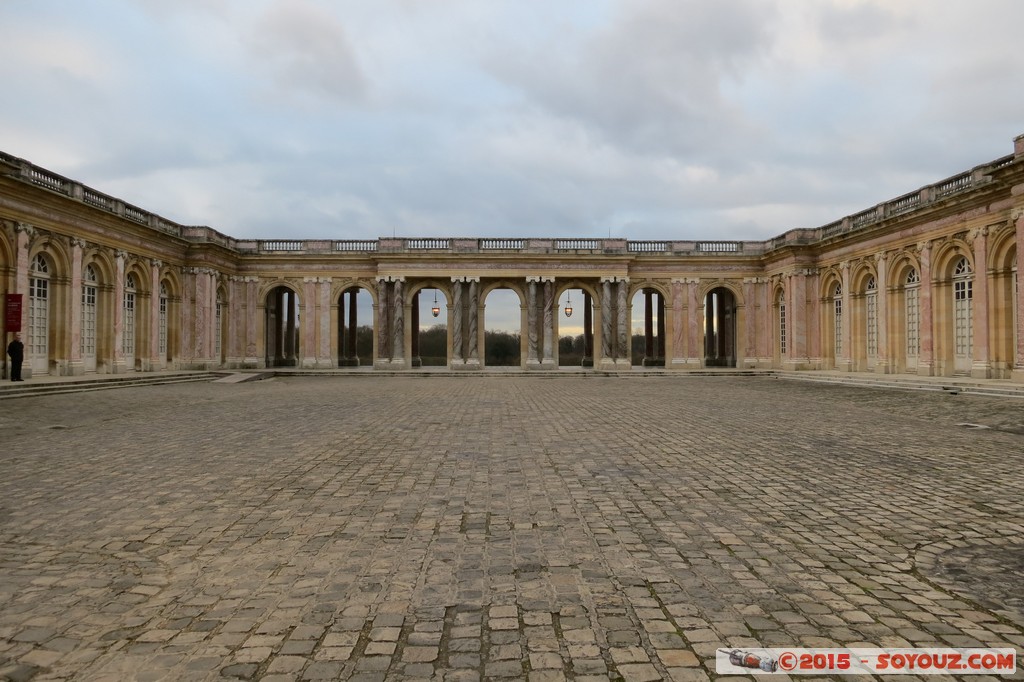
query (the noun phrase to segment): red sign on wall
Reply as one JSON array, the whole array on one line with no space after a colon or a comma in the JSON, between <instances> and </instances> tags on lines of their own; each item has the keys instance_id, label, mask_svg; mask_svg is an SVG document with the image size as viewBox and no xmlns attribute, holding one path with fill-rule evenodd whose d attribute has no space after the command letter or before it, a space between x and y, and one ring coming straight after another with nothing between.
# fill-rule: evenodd
<instances>
[{"instance_id":1,"label":"red sign on wall","mask_svg":"<svg viewBox=\"0 0 1024 682\"><path fill-rule=\"evenodd\" d=\"M23 294L6 294L5 309L6 313L5 318L5 332L21 332L22 307Z\"/></svg>"}]
</instances>

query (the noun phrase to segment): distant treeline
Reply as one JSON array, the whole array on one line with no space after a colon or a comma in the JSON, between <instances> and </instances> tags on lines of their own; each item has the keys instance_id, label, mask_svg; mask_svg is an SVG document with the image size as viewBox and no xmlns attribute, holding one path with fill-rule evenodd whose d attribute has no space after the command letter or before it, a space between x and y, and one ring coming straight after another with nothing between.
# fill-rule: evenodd
<instances>
[{"instance_id":1,"label":"distant treeline","mask_svg":"<svg viewBox=\"0 0 1024 682\"><path fill-rule=\"evenodd\" d=\"M521 354L520 348L521 338L519 333L485 330L485 364L489 366L519 366ZM435 325L419 332L419 355L424 366L445 366L447 361L447 327L443 325ZM564 366L581 366L584 350L584 334L574 336L564 336L559 339L559 365ZM372 353L374 332L372 327L363 325L357 328L357 348L361 366L372 365ZM643 358L644 346L644 335L632 335L632 359L634 364L639 364Z\"/></svg>"}]
</instances>

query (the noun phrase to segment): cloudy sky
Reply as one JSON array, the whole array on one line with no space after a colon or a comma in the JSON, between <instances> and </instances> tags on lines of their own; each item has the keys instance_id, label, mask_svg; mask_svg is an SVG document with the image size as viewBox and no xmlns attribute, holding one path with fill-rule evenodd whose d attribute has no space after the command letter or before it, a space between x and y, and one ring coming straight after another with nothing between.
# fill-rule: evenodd
<instances>
[{"instance_id":1,"label":"cloudy sky","mask_svg":"<svg viewBox=\"0 0 1024 682\"><path fill-rule=\"evenodd\" d=\"M563 0L0 0L1 149L184 224L206 224L235 237L372 238L379 236L621 236L633 239L764 239L794 227L817 226L1011 152L1013 136L1024 132L1024 50L1020 48L1024 3L1017 0Z\"/></svg>"}]
</instances>

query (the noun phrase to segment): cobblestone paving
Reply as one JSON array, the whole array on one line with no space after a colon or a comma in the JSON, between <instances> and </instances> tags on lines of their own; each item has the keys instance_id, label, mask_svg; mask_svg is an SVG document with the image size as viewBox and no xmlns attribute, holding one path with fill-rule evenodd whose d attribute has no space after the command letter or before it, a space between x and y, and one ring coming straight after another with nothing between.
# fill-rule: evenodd
<instances>
[{"instance_id":1,"label":"cobblestone paving","mask_svg":"<svg viewBox=\"0 0 1024 682\"><path fill-rule=\"evenodd\" d=\"M714 676L714 651L720 646L1009 646L1024 650L1024 615L1020 598L1024 521L1024 404L1017 400L830 386L765 378L333 378L281 378L255 383L147 387L6 401L0 421L0 677L12 680L308 680L353 679L703 680Z\"/></svg>"}]
</instances>

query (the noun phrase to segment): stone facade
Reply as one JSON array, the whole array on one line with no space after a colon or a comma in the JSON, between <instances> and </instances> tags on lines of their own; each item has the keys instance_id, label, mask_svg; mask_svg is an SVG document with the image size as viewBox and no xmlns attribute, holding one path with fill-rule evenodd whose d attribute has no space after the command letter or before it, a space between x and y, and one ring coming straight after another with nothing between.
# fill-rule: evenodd
<instances>
[{"instance_id":1,"label":"stone facade","mask_svg":"<svg viewBox=\"0 0 1024 682\"><path fill-rule=\"evenodd\" d=\"M373 366L412 370L416 365L419 292L425 288L442 290L447 301L448 367L461 370L482 368L486 294L497 288L511 288L521 300L522 368L544 370L558 368L559 300L566 289L582 289L587 303L588 337L595 369L629 369L631 300L643 291L650 338L652 301L658 302L658 345L648 344L644 362L674 371L715 365L748 368L821 369L1024 380L1024 297L1019 277L1024 247L1024 138L1020 136L1012 154L816 229L794 229L768 241L629 241L618 239L381 238L376 240L248 240L231 238L208 227L180 225L16 158L0 153L0 290L22 296L21 326L26 344L25 375L286 366L325 368L356 364L349 335L357 289L365 289L373 299Z\"/></svg>"}]
</instances>

